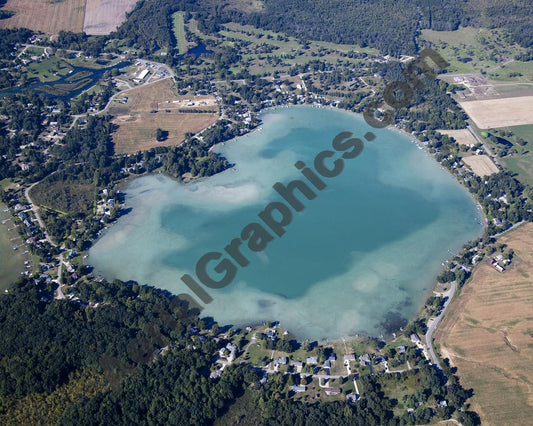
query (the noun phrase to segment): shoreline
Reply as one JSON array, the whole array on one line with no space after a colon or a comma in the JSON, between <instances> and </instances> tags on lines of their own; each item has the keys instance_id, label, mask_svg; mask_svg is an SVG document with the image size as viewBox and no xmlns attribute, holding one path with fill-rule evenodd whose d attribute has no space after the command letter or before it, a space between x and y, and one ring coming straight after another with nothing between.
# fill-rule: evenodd
<instances>
[{"instance_id":1,"label":"shoreline","mask_svg":"<svg viewBox=\"0 0 533 426\"><path fill-rule=\"evenodd\" d=\"M26 270L24 261L32 262L31 253L26 253L19 251L21 249L28 250L26 244L22 239L16 230L9 230L9 224L13 224L12 219L11 210L3 211L9 207L0 201L0 247L0 252L5 251L4 261L2 264L2 276L0 279L0 291L4 292L13 286L14 283L20 278L22 273ZM19 250L15 251L11 247L20 245ZM16 239L16 244L12 244L11 238ZM13 278L5 279L6 276L11 276ZM5 223L1 222L8 221Z\"/></svg>"},{"instance_id":2,"label":"shoreline","mask_svg":"<svg viewBox=\"0 0 533 426\"><path fill-rule=\"evenodd\" d=\"M257 115L260 116L276 111L282 111L289 107L294 107L320 109L321 108L333 110L361 118L361 114L348 110L340 108L328 106L299 105L289 106L275 106L262 109ZM177 182L185 184L190 183L209 178L209 176L191 180L190 182L184 182L179 180L160 171L153 172L135 176L129 176L117 184L121 190L135 179L150 175L156 176L161 174ZM387 338L375 336L370 334L358 333L351 335L344 336L344 340L353 341L370 338L381 338L386 341L394 340L391 331ZM415 140L420 143L414 136L401 129L394 126L388 126L389 130L395 131L411 140ZM427 290L423 290L425 294L424 302L434 291L438 283L435 278L431 285L428 283ZM470 192L467 193L476 204L481 217L483 217L486 225L486 219L480 205ZM423 301L420 308L413 317L405 319L409 322L419 317L424 305ZM332 339L325 337L319 342L341 342L342 338L336 339ZM260 125L240 137L250 134L254 131L260 131L262 125ZM459 251L467 244L473 240L469 240L462 245ZM229 141L224 141L213 146L215 147ZM448 173L454 175L447 169L439 164L442 169L446 169ZM436 161L432 154L425 150L427 154L431 156ZM104 233L103 231L101 236L92 242L95 243ZM399 329L394 333L402 333ZM106 227L110 228L113 222ZM454 176L459 183L462 182ZM273 319L271 320L279 322L279 320ZM440 268L439 273L444 269ZM462 185L466 190L467 188Z\"/></svg>"}]
</instances>

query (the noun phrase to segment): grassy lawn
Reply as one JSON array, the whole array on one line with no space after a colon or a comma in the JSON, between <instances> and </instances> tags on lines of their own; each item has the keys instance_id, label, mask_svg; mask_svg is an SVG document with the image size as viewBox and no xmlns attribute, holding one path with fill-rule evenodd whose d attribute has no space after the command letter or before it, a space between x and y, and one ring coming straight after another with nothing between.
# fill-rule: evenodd
<instances>
[{"instance_id":1,"label":"grassy lawn","mask_svg":"<svg viewBox=\"0 0 533 426\"><path fill-rule=\"evenodd\" d=\"M0 189L4 190L12 185L10 179L8 178L4 178L6 179L0 180Z\"/></svg>"},{"instance_id":2,"label":"grassy lawn","mask_svg":"<svg viewBox=\"0 0 533 426\"><path fill-rule=\"evenodd\" d=\"M186 53L188 49L188 45L186 40L185 31L184 16L184 12L176 12L172 15L173 29L174 35L176 39L178 48L180 54Z\"/></svg>"},{"instance_id":3,"label":"grassy lawn","mask_svg":"<svg viewBox=\"0 0 533 426\"><path fill-rule=\"evenodd\" d=\"M32 47L29 47L25 50L24 55L31 56L40 56L44 54L45 47L34 46L30 46Z\"/></svg>"},{"instance_id":4,"label":"grassy lawn","mask_svg":"<svg viewBox=\"0 0 533 426\"><path fill-rule=\"evenodd\" d=\"M260 365L266 356L269 360L270 358L269 353L267 356L267 352L263 347L262 342L258 342L260 343L250 345L247 355L249 357L247 361L251 363L253 365Z\"/></svg>"},{"instance_id":5,"label":"grassy lawn","mask_svg":"<svg viewBox=\"0 0 533 426\"><path fill-rule=\"evenodd\" d=\"M37 78L43 82L50 82L55 81L65 75L67 75L70 68L66 62L59 58L55 57L49 57L51 58L46 58L41 61L35 61L30 63L27 68L27 74L28 78Z\"/></svg>"},{"instance_id":6,"label":"grassy lawn","mask_svg":"<svg viewBox=\"0 0 533 426\"><path fill-rule=\"evenodd\" d=\"M409 395L414 393L418 387L416 375L402 375L402 379L400 381L392 380L381 380L382 389L389 399L395 399L398 401L398 405L394 409L395 416L400 416L404 414L408 407L404 405L403 399L404 395Z\"/></svg>"}]
</instances>

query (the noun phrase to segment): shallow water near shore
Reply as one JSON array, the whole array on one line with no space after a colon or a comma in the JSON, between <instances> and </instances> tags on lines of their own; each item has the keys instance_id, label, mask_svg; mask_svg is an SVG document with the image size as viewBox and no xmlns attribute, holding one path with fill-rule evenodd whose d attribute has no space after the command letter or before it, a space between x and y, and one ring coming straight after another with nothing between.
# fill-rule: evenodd
<instances>
[{"instance_id":1,"label":"shallow water near shore","mask_svg":"<svg viewBox=\"0 0 533 426\"><path fill-rule=\"evenodd\" d=\"M234 167L220 174L189 184L181 184L159 174L134 179L126 188L126 207L133 209L108 230L90 251L89 264L108 279L132 280L166 289L176 294L187 293L198 299L179 278L185 273L195 276L196 262L207 252L219 252L230 261L224 249L251 222L263 223L257 215L272 201L284 201L272 187L277 181L286 184L299 178L313 188L294 165L299 159L313 169L313 160L320 151L332 150L331 141L339 132L348 131L366 143L358 158L344 160L344 169L337 177L323 178L327 186L311 200L298 195L305 208L300 212L292 211L292 220L281 238L271 232L273 239L262 252L249 251L244 242L241 250L250 263L245 267L237 266L236 278L224 289L206 289L213 299L201 314L211 316L221 324L244 326L266 320L277 320L300 339L336 338L357 334L388 335L417 313L432 287L444 261L464 244L482 233L482 217L474 201L463 187L424 151L402 134L389 129L373 129L360 116L344 111L306 107L272 109L263 113L261 129L218 146L214 150L226 157ZM212 261L207 271L214 277L221 277L213 269L218 262ZM369 131L375 134L375 140L368 142L362 137ZM339 152L327 164L331 168L333 159L341 156Z\"/></svg>"},{"instance_id":2,"label":"shallow water near shore","mask_svg":"<svg viewBox=\"0 0 533 426\"><path fill-rule=\"evenodd\" d=\"M8 230L14 227L10 212L3 211L8 207L1 203L0 204L0 290L2 293L11 287L13 283L21 277L20 272L24 270L24 263L25 257L22 252L26 249L24 247L14 252L13 248L18 246L23 242L16 230Z\"/></svg>"}]
</instances>

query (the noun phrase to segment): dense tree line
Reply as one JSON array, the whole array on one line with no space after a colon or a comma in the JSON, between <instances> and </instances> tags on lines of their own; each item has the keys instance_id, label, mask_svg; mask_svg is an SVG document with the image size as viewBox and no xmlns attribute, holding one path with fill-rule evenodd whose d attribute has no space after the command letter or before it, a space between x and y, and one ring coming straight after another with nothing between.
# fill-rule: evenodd
<instances>
[{"instance_id":1,"label":"dense tree line","mask_svg":"<svg viewBox=\"0 0 533 426\"><path fill-rule=\"evenodd\" d=\"M109 424L211 424L237 404L246 414L239 419L242 424L281 425L298 424L391 424L413 424L430 421L433 417L446 418L462 406L471 393L461 388L454 377L446 371L446 376L424 363L418 355L410 360L419 365L418 369L409 372L418 384L416 392L408 397L431 405L443 398L450 404L446 413L423 407L400 418L393 416L393 409L399 402L386 396L383 389L387 384L409 380L406 375L364 376L358 380L363 391L362 398L355 404L321 402L311 405L294 400L287 391L293 380L291 375L274 374L263 387L259 383L262 374L246 365L228 366L217 381L209 377L214 355L223 344L210 337L199 339L199 333L209 337L217 325L199 318L196 310L190 310L187 303L160 290L119 281L97 283L84 281L77 284L76 292L79 300L51 300L53 288L43 281L23 280L0 299L0 333L3 344L0 348L0 418L8 423L21 413L13 411L14 402L22 398L31 405L33 401L48 395L49 402L61 386L75 384L79 374L99 379L75 398L63 401L54 411L56 418L47 418L48 423L86 425Z\"/></svg>"},{"instance_id":2,"label":"dense tree line","mask_svg":"<svg viewBox=\"0 0 533 426\"><path fill-rule=\"evenodd\" d=\"M59 31L58 36L51 44L54 47L60 49L66 49L83 51L88 56L93 56L95 57L102 53L104 49L106 41L108 40L108 36L89 36L85 33L75 33L68 31Z\"/></svg>"},{"instance_id":3,"label":"dense tree line","mask_svg":"<svg viewBox=\"0 0 533 426\"><path fill-rule=\"evenodd\" d=\"M0 44L0 60L10 60L14 58L10 55L14 52L15 45L19 43L26 43L33 34L33 31L23 28L18 28L16 29L0 29L0 40L3 40Z\"/></svg>"},{"instance_id":4,"label":"dense tree line","mask_svg":"<svg viewBox=\"0 0 533 426\"><path fill-rule=\"evenodd\" d=\"M199 24L199 29L207 33L218 31L221 20L220 14L217 10L216 2L212 1L182 0L141 0L129 14L127 20L118 29L115 35L141 51L141 54L147 55L161 48L172 50L176 48L176 42L173 32L172 14L177 11L194 12Z\"/></svg>"},{"instance_id":5,"label":"dense tree line","mask_svg":"<svg viewBox=\"0 0 533 426\"><path fill-rule=\"evenodd\" d=\"M402 54L414 54L418 52L417 38L421 29L428 28L438 30L455 30L461 25L497 27L507 27L513 40L526 47L532 44L531 10L528 0L518 0L509 6L504 0L498 0L496 5L476 7L467 2L423 0L375 0L371 2L364 0L301 0L297 2L288 2L281 0L266 0L261 11L249 13L237 7L212 1L178 0L139 1L124 23L115 34L146 56L161 48L169 49L174 55L167 55L167 61L174 62L177 56L176 43L172 29L172 14L177 11L184 11L197 20L199 29L208 34L216 33L223 24L231 21L285 33L305 39L321 40L347 44L375 47L383 53L398 56Z\"/></svg>"},{"instance_id":6,"label":"dense tree line","mask_svg":"<svg viewBox=\"0 0 533 426\"><path fill-rule=\"evenodd\" d=\"M197 317L189 315L186 309L175 303L173 308L170 300L163 295L144 287L119 283L102 284L99 288L87 283L82 290L85 294L91 294L94 300L109 300L114 296L113 304L104 304L97 309L66 301L47 302L51 297L51 288L40 282L36 284L31 280L22 280L8 294L0 298L0 319L2 339L0 350L0 397L23 396L34 393L50 392L66 382L70 373L82 367L100 371L106 367L101 363L105 356L117 358L130 365L136 364L128 354L128 345L140 333L150 339L150 334L143 331L147 323L154 320L160 325L163 312L171 318L178 329L185 330L197 321ZM162 328L159 335L170 339L168 328ZM159 342L152 341L154 352ZM179 341L179 335L174 334L173 338Z\"/></svg>"}]
</instances>

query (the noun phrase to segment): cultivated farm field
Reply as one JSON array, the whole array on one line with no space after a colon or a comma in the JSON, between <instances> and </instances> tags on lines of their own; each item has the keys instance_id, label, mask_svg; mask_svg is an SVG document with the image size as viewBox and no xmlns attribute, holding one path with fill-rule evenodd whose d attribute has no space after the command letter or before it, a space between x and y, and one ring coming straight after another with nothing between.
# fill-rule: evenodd
<instances>
[{"instance_id":1,"label":"cultivated farm field","mask_svg":"<svg viewBox=\"0 0 533 426\"><path fill-rule=\"evenodd\" d=\"M449 136L454 138L459 145L473 145L477 144L477 141L470 131L467 129L461 129L457 130L439 130L440 134L445 134Z\"/></svg>"},{"instance_id":2,"label":"cultivated farm field","mask_svg":"<svg viewBox=\"0 0 533 426\"><path fill-rule=\"evenodd\" d=\"M486 176L494 173L498 173L499 171L498 167L494 163L487 155L475 155L471 156L463 157L463 161L469 166L476 175L481 176Z\"/></svg>"},{"instance_id":3,"label":"cultivated farm field","mask_svg":"<svg viewBox=\"0 0 533 426\"><path fill-rule=\"evenodd\" d=\"M8 19L0 20L0 28L12 28L23 27L49 34L55 34L62 30L76 32L82 32L83 26L86 0L65 0L58 2L52 2L49 0L8 0L2 10L10 11L14 11L16 14Z\"/></svg>"},{"instance_id":4,"label":"cultivated farm field","mask_svg":"<svg viewBox=\"0 0 533 426\"><path fill-rule=\"evenodd\" d=\"M90 35L108 35L118 27L125 19L125 15L133 9L138 0L87 0L86 3L85 17L83 25L83 31Z\"/></svg>"},{"instance_id":5,"label":"cultivated farm field","mask_svg":"<svg viewBox=\"0 0 533 426\"><path fill-rule=\"evenodd\" d=\"M460 105L474 122L478 128L483 129L533 124L533 115L532 111L533 101L533 96L523 96L521 97L515 97L495 99L461 102Z\"/></svg>"},{"instance_id":6,"label":"cultivated farm field","mask_svg":"<svg viewBox=\"0 0 533 426\"><path fill-rule=\"evenodd\" d=\"M114 102L109 111L119 128L113 135L116 152L132 153L142 150L147 150L159 146L172 146L180 144L185 138L186 133L196 133L214 123L218 118L218 107L213 96L178 96L173 93L171 79L165 79L152 84L141 87L125 92L129 99L125 104ZM158 128L168 132L167 140L160 142L156 140L156 133ZM186 110L200 110L209 112L182 112Z\"/></svg>"},{"instance_id":7,"label":"cultivated farm field","mask_svg":"<svg viewBox=\"0 0 533 426\"><path fill-rule=\"evenodd\" d=\"M475 268L471 282L465 284L460 295L452 304L436 333L436 341L442 356L450 359L451 365L457 367L463 387L473 389L472 408L480 414L482 425L509 425L530 424L533 414L533 223L527 223L501 237L499 241L515 251L513 264L502 274L484 262Z\"/></svg>"}]
</instances>

